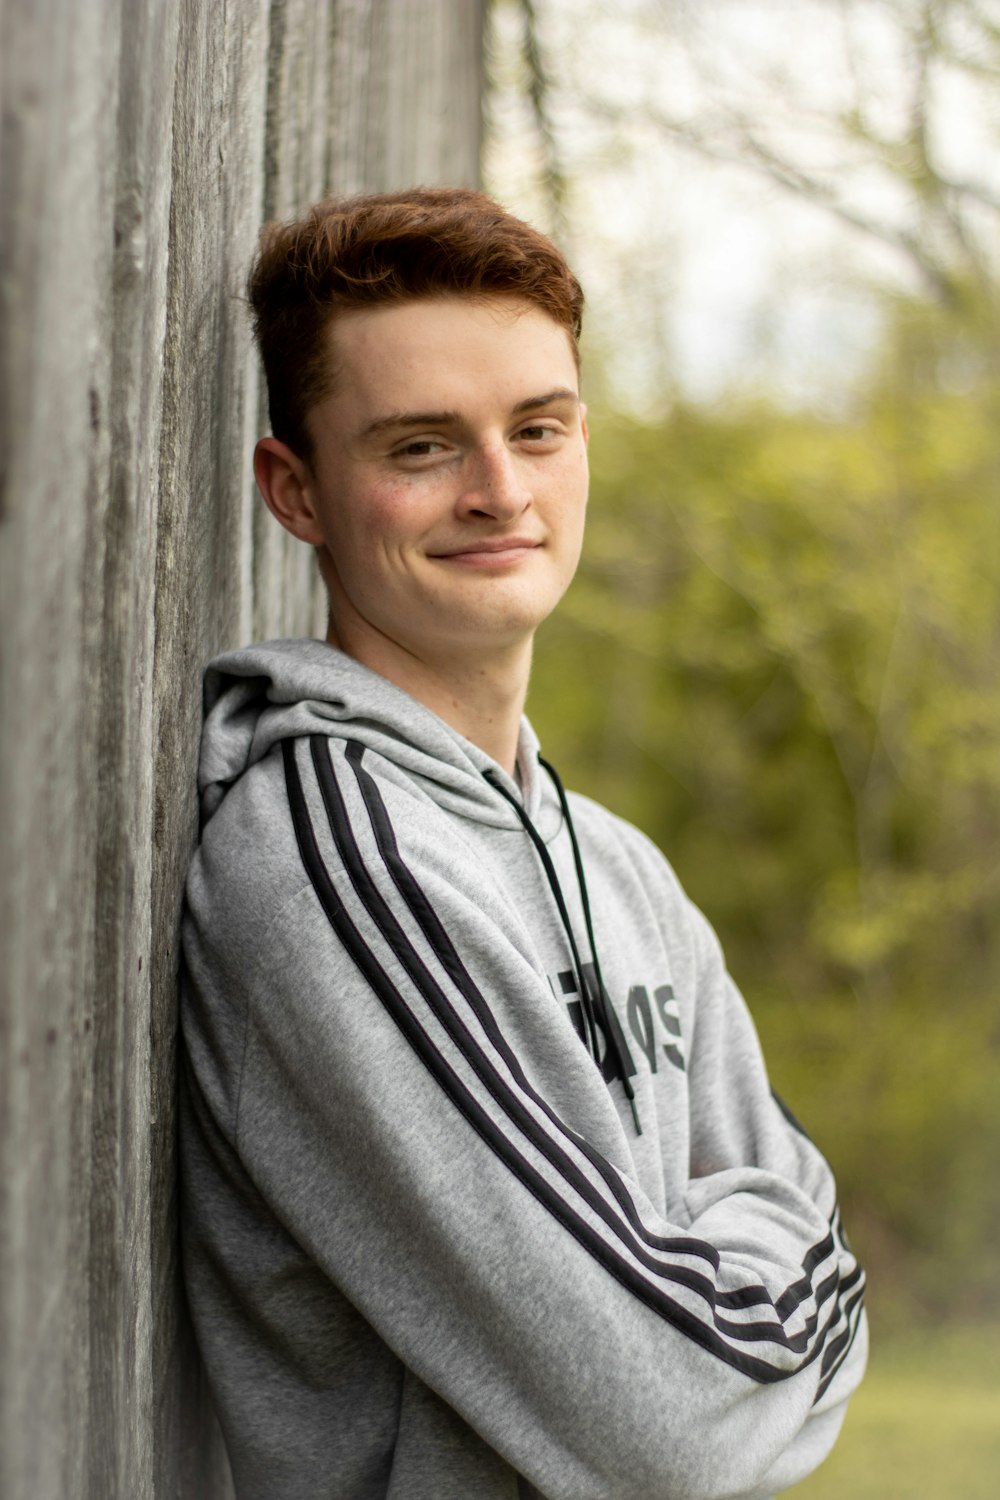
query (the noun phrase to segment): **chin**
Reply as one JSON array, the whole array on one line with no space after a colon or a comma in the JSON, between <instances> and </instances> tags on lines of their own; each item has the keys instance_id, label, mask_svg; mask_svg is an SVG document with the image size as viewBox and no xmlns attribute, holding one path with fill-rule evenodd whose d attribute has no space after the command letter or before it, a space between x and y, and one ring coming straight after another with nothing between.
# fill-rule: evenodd
<instances>
[{"instance_id":1,"label":"chin","mask_svg":"<svg viewBox=\"0 0 1000 1500\"><path fill-rule=\"evenodd\" d=\"M475 640L478 646L485 650L492 648L504 650L518 647L531 640L537 629L551 613L551 609L543 612L536 608L528 612L512 612L500 616L494 615L487 617L467 617L456 623L454 634L456 638Z\"/></svg>"}]
</instances>

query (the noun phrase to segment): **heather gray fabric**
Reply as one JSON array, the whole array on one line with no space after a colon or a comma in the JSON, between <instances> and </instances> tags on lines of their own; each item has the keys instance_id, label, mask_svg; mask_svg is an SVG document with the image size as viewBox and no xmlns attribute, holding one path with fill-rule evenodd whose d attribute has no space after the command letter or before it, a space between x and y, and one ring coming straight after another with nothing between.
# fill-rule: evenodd
<instances>
[{"instance_id":1,"label":"heather gray fabric","mask_svg":"<svg viewBox=\"0 0 1000 1500\"><path fill-rule=\"evenodd\" d=\"M640 833L585 798L570 797L585 868L603 979L630 1050L642 1135L637 1134L619 1077L607 1080L581 1040L580 981L539 855L487 771L522 804L548 847L586 968L591 959L567 828L529 726L523 725L516 782L421 704L334 649L315 641L279 641L225 656L208 668L200 782L204 826L188 883L184 938L182 1144L184 1253L191 1306L242 1500L724 1500L759 1500L809 1473L830 1447L866 1359L861 1274L840 1233L832 1177L822 1157L771 1096L753 1028L705 921L686 899L662 856Z\"/></svg>"}]
</instances>

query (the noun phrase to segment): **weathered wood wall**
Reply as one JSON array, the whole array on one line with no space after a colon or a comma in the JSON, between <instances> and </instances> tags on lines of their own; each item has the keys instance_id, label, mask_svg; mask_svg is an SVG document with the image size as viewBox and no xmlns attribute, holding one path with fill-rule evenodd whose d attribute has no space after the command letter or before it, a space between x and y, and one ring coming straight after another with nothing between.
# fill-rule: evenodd
<instances>
[{"instance_id":1,"label":"weathered wood wall","mask_svg":"<svg viewBox=\"0 0 1000 1500\"><path fill-rule=\"evenodd\" d=\"M6 0L0 7L3 105L0 216L0 895L3 991L0 1009L0 1491L6 1500L137 1500L173 1496L212 1500L230 1493L225 1460L204 1401L177 1282L174 1160L175 935L182 878L195 831L194 775L202 663L220 648L255 637L311 631L319 619L310 558L268 521L252 493L249 464L261 403L241 299L241 281L262 218L289 215L327 192L477 178L482 0Z\"/></svg>"}]
</instances>

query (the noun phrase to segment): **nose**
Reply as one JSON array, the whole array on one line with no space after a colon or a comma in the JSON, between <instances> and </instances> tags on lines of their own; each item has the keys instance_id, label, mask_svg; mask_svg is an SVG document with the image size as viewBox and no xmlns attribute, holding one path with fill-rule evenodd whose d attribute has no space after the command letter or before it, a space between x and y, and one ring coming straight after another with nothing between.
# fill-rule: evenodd
<instances>
[{"instance_id":1,"label":"nose","mask_svg":"<svg viewBox=\"0 0 1000 1500\"><path fill-rule=\"evenodd\" d=\"M502 521L514 519L532 504L533 495L525 480L520 459L502 442L483 446L477 452L458 506L460 514L472 517L480 516Z\"/></svg>"}]
</instances>

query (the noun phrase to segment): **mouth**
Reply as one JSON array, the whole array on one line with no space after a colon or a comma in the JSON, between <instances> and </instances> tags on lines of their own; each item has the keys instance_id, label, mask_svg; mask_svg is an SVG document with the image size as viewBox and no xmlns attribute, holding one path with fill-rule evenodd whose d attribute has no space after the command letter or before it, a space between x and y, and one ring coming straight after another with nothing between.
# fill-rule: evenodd
<instances>
[{"instance_id":1,"label":"mouth","mask_svg":"<svg viewBox=\"0 0 1000 1500\"><path fill-rule=\"evenodd\" d=\"M520 560L543 545L537 538L513 536L484 538L465 544L458 548L431 555L434 560L470 565L485 566Z\"/></svg>"}]
</instances>

